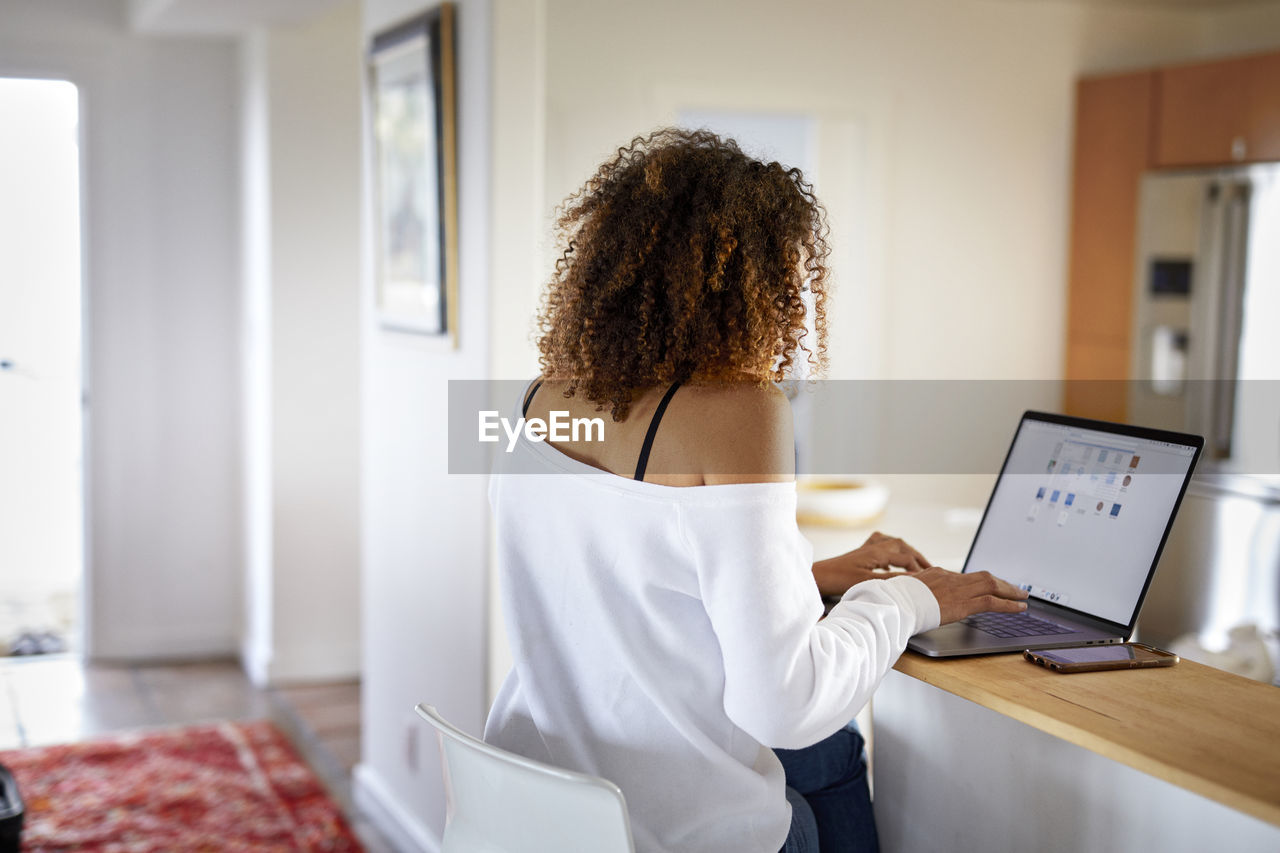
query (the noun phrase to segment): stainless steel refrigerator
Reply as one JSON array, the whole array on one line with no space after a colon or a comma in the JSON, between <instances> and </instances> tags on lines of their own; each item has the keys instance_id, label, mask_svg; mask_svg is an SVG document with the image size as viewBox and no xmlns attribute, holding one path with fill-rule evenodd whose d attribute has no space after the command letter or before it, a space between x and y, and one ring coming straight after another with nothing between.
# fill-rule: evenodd
<instances>
[{"instance_id":1,"label":"stainless steel refrigerator","mask_svg":"<svg viewBox=\"0 0 1280 853\"><path fill-rule=\"evenodd\" d=\"M1140 639L1160 644L1194 633L1210 649L1228 645L1230 629L1255 625L1275 649L1280 613L1280 163L1209 171L1152 173L1142 179L1133 299L1132 353L1129 410L1131 421L1198 432L1206 437L1206 452L1171 534L1139 622Z\"/></svg>"}]
</instances>

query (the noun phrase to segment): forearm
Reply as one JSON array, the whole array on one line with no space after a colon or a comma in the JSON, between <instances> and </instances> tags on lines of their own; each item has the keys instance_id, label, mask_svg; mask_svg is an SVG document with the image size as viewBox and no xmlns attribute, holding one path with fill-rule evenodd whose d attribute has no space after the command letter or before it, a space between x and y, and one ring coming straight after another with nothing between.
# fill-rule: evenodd
<instances>
[{"instance_id":1,"label":"forearm","mask_svg":"<svg viewBox=\"0 0 1280 853\"><path fill-rule=\"evenodd\" d=\"M812 572L820 593L824 596L841 596L849 587L847 583L847 573L841 570L841 556L817 561L812 564Z\"/></svg>"},{"instance_id":2,"label":"forearm","mask_svg":"<svg viewBox=\"0 0 1280 853\"><path fill-rule=\"evenodd\" d=\"M884 577L896 567L910 572L921 571L931 564L917 551L902 540L875 532L858 548L841 555L813 562L812 572L820 592L825 596L839 596L858 583Z\"/></svg>"}]
</instances>

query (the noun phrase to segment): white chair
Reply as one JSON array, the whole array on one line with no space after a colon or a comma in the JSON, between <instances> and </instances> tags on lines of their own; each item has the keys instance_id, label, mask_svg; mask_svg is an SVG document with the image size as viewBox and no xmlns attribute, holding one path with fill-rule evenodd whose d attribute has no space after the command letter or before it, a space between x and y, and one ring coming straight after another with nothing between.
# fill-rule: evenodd
<instances>
[{"instance_id":1,"label":"white chair","mask_svg":"<svg viewBox=\"0 0 1280 853\"><path fill-rule=\"evenodd\" d=\"M607 780L558 768L501 750L470 736L450 724L430 705L418 704L415 711L436 729L442 759L446 797L446 825L442 842L442 853L634 853L627 809L621 789Z\"/></svg>"}]
</instances>

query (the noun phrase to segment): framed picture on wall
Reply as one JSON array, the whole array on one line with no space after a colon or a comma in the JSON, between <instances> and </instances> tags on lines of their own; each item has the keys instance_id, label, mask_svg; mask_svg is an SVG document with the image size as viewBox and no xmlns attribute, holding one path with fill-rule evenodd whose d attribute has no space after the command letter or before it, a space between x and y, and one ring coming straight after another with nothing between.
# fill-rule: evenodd
<instances>
[{"instance_id":1,"label":"framed picture on wall","mask_svg":"<svg viewBox=\"0 0 1280 853\"><path fill-rule=\"evenodd\" d=\"M458 286L456 120L454 29L454 4L445 3L422 15L374 36L369 59L375 164L375 183L376 309L380 325L388 329L441 337L456 347L458 331Z\"/></svg>"}]
</instances>

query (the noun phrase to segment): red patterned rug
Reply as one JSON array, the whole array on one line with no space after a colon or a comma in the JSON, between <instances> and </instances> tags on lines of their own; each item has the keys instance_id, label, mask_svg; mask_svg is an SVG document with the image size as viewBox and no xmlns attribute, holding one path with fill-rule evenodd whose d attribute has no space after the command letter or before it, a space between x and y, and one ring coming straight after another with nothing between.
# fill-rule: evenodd
<instances>
[{"instance_id":1,"label":"red patterned rug","mask_svg":"<svg viewBox=\"0 0 1280 853\"><path fill-rule=\"evenodd\" d=\"M22 835L24 853L62 853L66 851L127 851L133 853L173 851L361 851L340 811L311 770L300 760L283 735L268 722L214 724L122 735L83 743L0 752L0 762L12 769L26 804L26 824Z\"/></svg>"}]
</instances>

